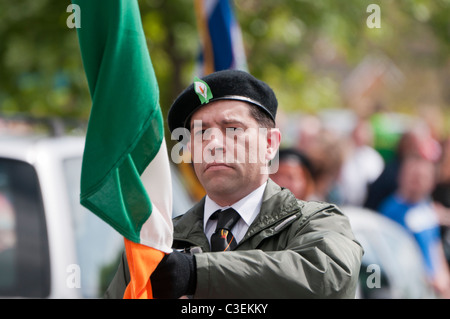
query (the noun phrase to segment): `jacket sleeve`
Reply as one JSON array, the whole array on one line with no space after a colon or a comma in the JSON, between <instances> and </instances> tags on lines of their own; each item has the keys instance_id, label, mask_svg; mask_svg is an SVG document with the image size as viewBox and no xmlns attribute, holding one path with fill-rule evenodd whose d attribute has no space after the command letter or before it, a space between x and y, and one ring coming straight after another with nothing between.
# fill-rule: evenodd
<instances>
[{"instance_id":1,"label":"jacket sleeve","mask_svg":"<svg viewBox=\"0 0 450 319\"><path fill-rule=\"evenodd\" d=\"M128 266L126 259L126 255L125 251L124 251L120 260L119 266L114 277L106 291L103 298L112 299L122 299L125 292L127 286L130 280L130 276Z\"/></svg>"},{"instance_id":2,"label":"jacket sleeve","mask_svg":"<svg viewBox=\"0 0 450 319\"><path fill-rule=\"evenodd\" d=\"M305 218L301 218L292 224L289 230L290 234L285 249L276 251L264 251L260 250L236 251L221 253L204 253L195 255L197 267L197 288L194 298L350 298L354 298L357 286L362 254L362 248L354 238L347 218L334 206L328 209L316 212Z\"/></svg>"}]
</instances>

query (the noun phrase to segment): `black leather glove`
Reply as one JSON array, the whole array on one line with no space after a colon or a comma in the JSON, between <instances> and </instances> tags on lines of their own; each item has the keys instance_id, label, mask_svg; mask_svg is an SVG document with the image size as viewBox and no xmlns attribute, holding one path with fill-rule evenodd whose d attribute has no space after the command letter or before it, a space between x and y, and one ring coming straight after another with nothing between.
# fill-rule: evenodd
<instances>
[{"instance_id":1,"label":"black leather glove","mask_svg":"<svg viewBox=\"0 0 450 319\"><path fill-rule=\"evenodd\" d=\"M153 297L157 299L175 299L185 295L190 295L194 294L196 286L196 268L194 256L176 251L173 252L164 256L160 263L150 277L152 286Z\"/></svg>"}]
</instances>

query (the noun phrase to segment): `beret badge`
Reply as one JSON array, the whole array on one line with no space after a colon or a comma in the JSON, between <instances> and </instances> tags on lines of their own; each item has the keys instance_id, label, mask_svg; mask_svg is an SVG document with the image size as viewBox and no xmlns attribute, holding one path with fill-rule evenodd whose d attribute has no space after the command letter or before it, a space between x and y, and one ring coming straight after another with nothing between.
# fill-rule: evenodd
<instances>
[{"instance_id":1,"label":"beret badge","mask_svg":"<svg viewBox=\"0 0 450 319\"><path fill-rule=\"evenodd\" d=\"M194 89L200 100L201 104L205 104L210 102L208 101L213 98L212 92L207 83L203 81L197 77L195 77L194 80Z\"/></svg>"}]
</instances>

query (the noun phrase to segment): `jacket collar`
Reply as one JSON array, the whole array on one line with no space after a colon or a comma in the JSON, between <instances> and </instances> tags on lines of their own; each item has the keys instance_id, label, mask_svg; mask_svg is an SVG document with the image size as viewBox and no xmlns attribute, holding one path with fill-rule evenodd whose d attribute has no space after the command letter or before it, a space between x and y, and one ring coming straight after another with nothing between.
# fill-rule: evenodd
<instances>
[{"instance_id":1,"label":"jacket collar","mask_svg":"<svg viewBox=\"0 0 450 319\"><path fill-rule=\"evenodd\" d=\"M276 224L287 217L298 211L299 206L297 200L290 191L281 187L270 179L269 180L264 194L260 212L248 230L241 243L259 232Z\"/></svg>"},{"instance_id":2,"label":"jacket collar","mask_svg":"<svg viewBox=\"0 0 450 319\"><path fill-rule=\"evenodd\" d=\"M282 188L270 179L269 179L263 196L263 200L260 212L253 222L250 226L246 234L239 244L241 244L251 237L263 230L277 224L282 220L298 211L299 205L298 201L289 190ZM202 198L199 202L183 215L174 220L174 241L179 241L188 242L193 245L198 245L205 249L210 247L208 241L203 231L203 214L205 198Z\"/></svg>"}]
</instances>

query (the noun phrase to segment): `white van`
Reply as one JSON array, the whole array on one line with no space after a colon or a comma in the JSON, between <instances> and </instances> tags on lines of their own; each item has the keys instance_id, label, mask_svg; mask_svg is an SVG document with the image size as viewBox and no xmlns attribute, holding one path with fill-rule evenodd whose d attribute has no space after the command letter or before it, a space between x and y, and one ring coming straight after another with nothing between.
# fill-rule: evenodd
<instances>
[{"instance_id":1,"label":"white van","mask_svg":"<svg viewBox=\"0 0 450 319\"><path fill-rule=\"evenodd\" d=\"M0 137L0 298L26 297L31 298L101 298L117 268L119 255L123 252L123 238L107 224L95 215L80 205L79 199L81 164L84 147L84 137L9 137ZM193 206L174 169L173 171L173 185L177 200L174 204L174 216Z\"/></svg>"}]
</instances>

